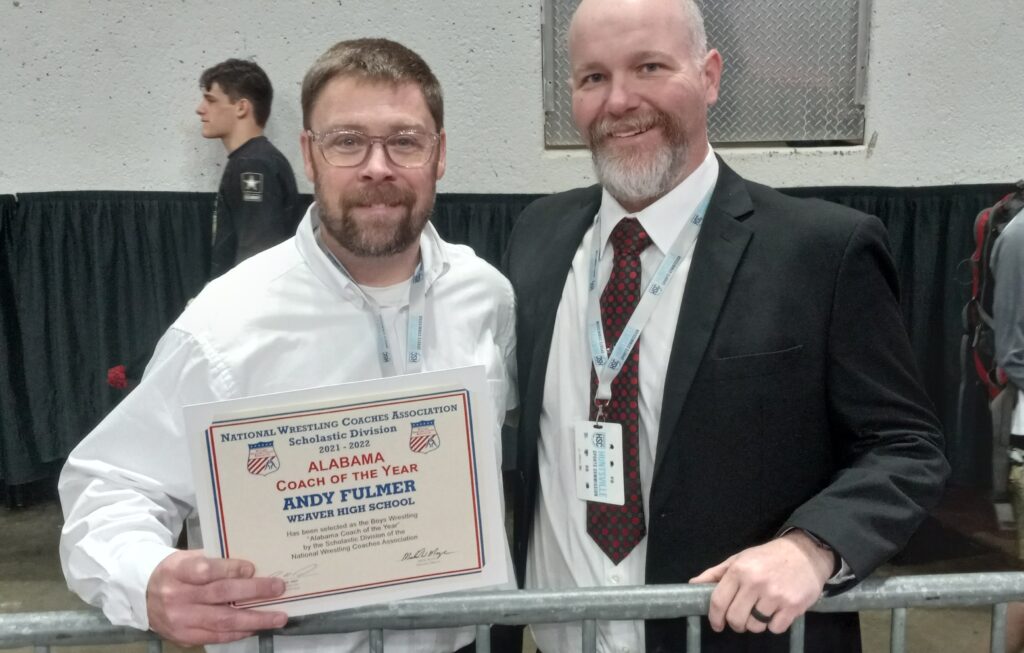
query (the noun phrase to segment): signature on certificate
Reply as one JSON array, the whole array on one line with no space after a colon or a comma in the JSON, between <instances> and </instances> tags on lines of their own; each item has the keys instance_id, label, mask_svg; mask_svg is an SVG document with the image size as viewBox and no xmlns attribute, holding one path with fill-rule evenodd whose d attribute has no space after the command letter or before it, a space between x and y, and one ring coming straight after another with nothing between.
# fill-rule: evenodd
<instances>
[{"instance_id":1,"label":"signature on certificate","mask_svg":"<svg viewBox=\"0 0 1024 653\"><path fill-rule=\"evenodd\" d=\"M429 549L424 547L412 552L405 552L399 560L403 562L412 560L422 563L431 563L436 562L445 557L453 554L454 552L448 550L435 547Z\"/></svg>"},{"instance_id":2,"label":"signature on certificate","mask_svg":"<svg viewBox=\"0 0 1024 653\"><path fill-rule=\"evenodd\" d=\"M318 564L310 564L299 569L291 571L276 571L267 575L270 577L280 577L286 582L286 591L299 589L301 585L301 580L314 574L317 569Z\"/></svg>"}]
</instances>

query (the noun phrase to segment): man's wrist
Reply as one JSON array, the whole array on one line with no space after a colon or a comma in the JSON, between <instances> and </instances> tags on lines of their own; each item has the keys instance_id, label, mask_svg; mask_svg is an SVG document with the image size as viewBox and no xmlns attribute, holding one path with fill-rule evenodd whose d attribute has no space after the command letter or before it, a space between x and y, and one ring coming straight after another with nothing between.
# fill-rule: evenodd
<instances>
[{"instance_id":1,"label":"man's wrist","mask_svg":"<svg viewBox=\"0 0 1024 653\"><path fill-rule=\"evenodd\" d=\"M790 538L802 548L815 563L817 569L821 571L823 585L840 571L842 564L840 556L826 543L814 535L800 528L793 528L785 533L783 537Z\"/></svg>"}]
</instances>

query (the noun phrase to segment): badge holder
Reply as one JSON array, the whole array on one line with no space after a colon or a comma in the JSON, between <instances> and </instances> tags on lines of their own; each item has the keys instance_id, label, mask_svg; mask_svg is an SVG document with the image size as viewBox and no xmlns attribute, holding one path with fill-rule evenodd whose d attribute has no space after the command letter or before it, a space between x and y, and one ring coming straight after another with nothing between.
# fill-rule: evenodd
<instances>
[{"instance_id":1,"label":"badge holder","mask_svg":"<svg viewBox=\"0 0 1024 653\"><path fill-rule=\"evenodd\" d=\"M598 409L595 421L579 421L575 426L577 497L582 500L619 505L624 505L624 479L621 425L602 421L604 407L607 402L594 400Z\"/></svg>"}]
</instances>

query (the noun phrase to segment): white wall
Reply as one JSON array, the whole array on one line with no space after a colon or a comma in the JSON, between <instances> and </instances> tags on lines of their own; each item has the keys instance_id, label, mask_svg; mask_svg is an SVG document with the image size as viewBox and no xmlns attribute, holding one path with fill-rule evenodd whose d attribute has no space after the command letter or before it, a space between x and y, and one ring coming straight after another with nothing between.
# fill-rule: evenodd
<instances>
[{"instance_id":1,"label":"white wall","mask_svg":"<svg viewBox=\"0 0 1024 653\"><path fill-rule=\"evenodd\" d=\"M319 53L340 39L383 35L403 42L422 54L441 80L445 91L450 164L440 192L541 193L592 182L589 158L582 152L544 151L541 107L540 0L311 0L244 2L184 0L1 0L0 5L0 193L97 189L214 191L225 155L219 141L203 141L193 110L199 99L197 80L202 69L230 56L255 57L273 79L277 95L268 133L302 175L297 139L301 121L298 97L301 77ZM905 186L1005 182L1024 176L1024 72L1023 0L874 0L867 125L868 138L876 134L875 147L811 150L728 149L721 152L741 173L776 186L861 185Z\"/></svg>"}]
</instances>

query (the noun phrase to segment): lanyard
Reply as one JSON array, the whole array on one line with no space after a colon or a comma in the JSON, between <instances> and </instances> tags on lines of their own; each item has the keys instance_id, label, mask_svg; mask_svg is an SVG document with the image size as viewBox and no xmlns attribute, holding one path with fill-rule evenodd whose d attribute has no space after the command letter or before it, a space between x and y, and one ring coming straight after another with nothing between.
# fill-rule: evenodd
<instances>
[{"instance_id":1,"label":"lanyard","mask_svg":"<svg viewBox=\"0 0 1024 653\"><path fill-rule=\"evenodd\" d=\"M700 202L692 217L685 224L644 291L640 300L613 349L608 353L600 310L600 293L597 287L598 270L603 250L600 213L596 216L593 231L593 243L589 269L589 285L587 315L587 335L589 340L592 360L598 383L594 399L599 409L597 421L600 421L604 406L611 397L611 385L647 323L654 309L679 266L694 246L712 194L713 187Z\"/></svg>"},{"instance_id":2,"label":"lanyard","mask_svg":"<svg viewBox=\"0 0 1024 653\"><path fill-rule=\"evenodd\" d=\"M409 374L421 372L426 287L422 261L417 266L412 278L410 288L407 334L407 352L404 369L404 373ZM344 276L352 282L352 286L369 309L376 323L376 328L379 357L384 377L398 376L398 372L381 309L374 299L366 294L335 255L327 247L320 234L319 224L315 230L317 244Z\"/></svg>"}]
</instances>

